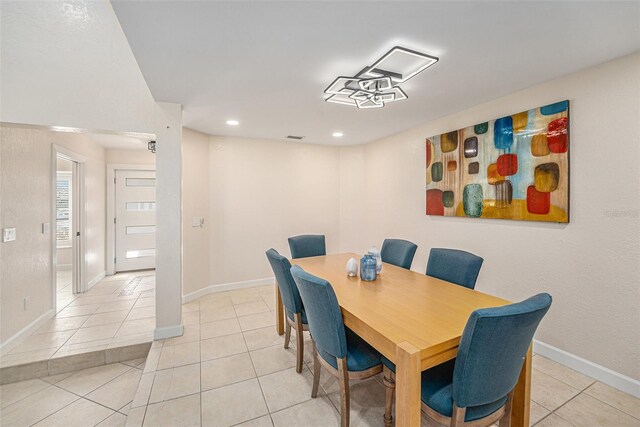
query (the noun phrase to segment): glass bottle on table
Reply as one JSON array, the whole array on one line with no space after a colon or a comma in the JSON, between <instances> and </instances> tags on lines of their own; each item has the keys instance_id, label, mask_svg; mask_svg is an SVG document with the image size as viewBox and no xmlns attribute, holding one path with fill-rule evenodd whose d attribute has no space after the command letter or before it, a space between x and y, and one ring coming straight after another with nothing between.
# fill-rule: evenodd
<instances>
[{"instance_id":1,"label":"glass bottle on table","mask_svg":"<svg viewBox=\"0 0 640 427\"><path fill-rule=\"evenodd\" d=\"M381 254L377 247L373 246L369 249L368 253L372 255L376 260L376 266L377 274L381 274L382 268L382 263Z\"/></svg>"},{"instance_id":2,"label":"glass bottle on table","mask_svg":"<svg viewBox=\"0 0 640 427\"><path fill-rule=\"evenodd\" d=\"M368 281L372 281L376 280L377 276L377 265L376 260L374 256L368 253L363 256L360 261L360 274L361 280Z\"/></svg>"}]
</instances>

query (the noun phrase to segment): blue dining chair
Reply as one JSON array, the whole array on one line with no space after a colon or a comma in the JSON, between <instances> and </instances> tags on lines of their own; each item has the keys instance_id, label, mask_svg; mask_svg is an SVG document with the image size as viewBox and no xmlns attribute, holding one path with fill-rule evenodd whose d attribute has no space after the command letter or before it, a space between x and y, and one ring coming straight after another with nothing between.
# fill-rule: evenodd
<instances>
[{"instance_id":1,"label":"blue dining chair","mask_svg":"<svg viewBox=\"0 0 640 427\"><path fill-rule=\"evenodd\" d=\"M381 372L380 354L356 334L344 326L342 315L334 290L329 282L306 272L298 266L293 266L291 272L300 292L307 314L312 339L314 364L312 395L314 399L317 395L320 377L320 369L321 365L332 375L338 379L341 392L341 427L349 426L350 403L349 379L363 379L371 377Z\"/></svg>"},{"instance_id":2,"label":"blue dining chair","mask_svg":"<svg viewBox=\"0 0 640 427\"><path fill-rule=\"evenodd\" d=\"M462 250L439 248L432 248L429 255L426 272L426 275L450 282L467 288L474 289L483 262L483 258Z\"/></svg>"},{"instance_id":3,"label":"blue dining chair","mask_svg":"<svg viewBox=\"0 0 640 427\"><path fill-rule=\"evenodd\" d=\"M326 254L325 239L325 235L301 235L288 238L288 241L291 253L293 259L327 255Z\"/></svg>"},{"instance_id":4,"label":"blue dining chair","mask_svg":"<svg viewBox=\"0 0 640 427\"><path fill-rule=\"evenodd\" d=\"M400 239L385 239L382 246L381 253L381 257L383 262L389 263L406 269L410 269L415 253L417 249L417 245L409 241Z\"/></svg>"},{"instance_id":5,"label":"blue dining chair","mask_svg":"<svg viewBox=\"0 0 640 427\"><path fill-rule=\"evenodd\" d=\"M499 422L500 427L510 427L513 393L533 337L540 322L551 306L552 298L548 293L541 293L518 303L497 307L474 310L470 316L462 334L456 358L423 372L421 390L422 412L436 422L453 427L465 426L484 427ZM390 362L385 360L385 373L384 384L387 388L387 401L384 425L391 425L391 405L395 387Z\"/></svg>"},{"instance_id":6,"label":"blue dining chair","mask_svg":"<svg viewBox=\"0 0 640 427\"><path fill-rule=\"evenodd\" d=\"M299 374L302 371L304 347L303 331L308 331L308 323L304 307L298 289L290 272L291 264L287 258L279 254L276 250L272 248L265 252L274 273L285 310L286 316L285 320L286 322L284 349L289 348L292 326L296 332L296 353L297 357L296 370Z\"/></svg>"}]
</instances>

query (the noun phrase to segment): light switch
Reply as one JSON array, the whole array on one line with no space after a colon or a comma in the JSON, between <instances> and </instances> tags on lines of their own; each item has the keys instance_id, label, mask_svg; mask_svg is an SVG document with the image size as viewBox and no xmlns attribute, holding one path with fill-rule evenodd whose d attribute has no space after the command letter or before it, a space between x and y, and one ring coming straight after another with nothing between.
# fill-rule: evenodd
<instances>
[{"instance_id":1,"label":"light switch","mask_svg":"<svg viewBox=\"0 0 640 427\"><path fill-rule=\"evenodd\" d=\"M204 218L202 217L192 217L192 227L203 227L204 222Z\"/></svg>"},{"instance_id":2,"label":"light switch","mask_svg":"<svg viewBox=\"0 0 640 427\"><path fill-rule=\"evenodd\" d=\"M16 239L16 229L14 228L4 228L3 231L3 242L8 242L15 241Z\"/></svg>"},{"instance_id":3,"label":"light switch","mask_svg":"<svg viewBox=\"0 0 640 427\"><path fill-rule=\"evenodd\" d=\"M42 223L42 234L48 234L50 230L50 224L46 222L44 223Z\"/></svg>"}]
</instances>

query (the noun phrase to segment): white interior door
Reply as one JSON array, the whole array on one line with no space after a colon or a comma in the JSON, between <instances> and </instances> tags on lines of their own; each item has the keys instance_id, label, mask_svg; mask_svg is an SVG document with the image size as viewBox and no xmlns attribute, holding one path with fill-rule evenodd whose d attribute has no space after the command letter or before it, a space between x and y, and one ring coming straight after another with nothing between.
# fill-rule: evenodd
<instances>
[{"instance_id":1,"label":"white interior door","mask_svg":"<svg viewBox=\"0 0 640 427\"><path fill-rule=\"evenodd\" d=\"M155 268L155 233L156 227L155 216L156 198L155 200L156 186L155 171L138 170L115 170L115 228L116 232L115 245L115 272Z\"/></svg>"}]
</instances>

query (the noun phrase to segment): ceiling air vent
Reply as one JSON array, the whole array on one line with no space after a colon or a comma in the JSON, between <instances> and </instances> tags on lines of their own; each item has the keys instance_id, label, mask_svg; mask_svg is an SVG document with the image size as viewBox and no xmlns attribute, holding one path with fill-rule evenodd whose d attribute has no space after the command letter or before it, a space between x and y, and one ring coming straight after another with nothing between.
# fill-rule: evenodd
<instances>
[{"instance_id":1,"label":"ceiling air vent","mask_svg":"<svg viewBox=\"0 0 640 427\"><path fill-rule=\"evenodd\" d=\"M305 137L303 136L298 136L292 135L288 135L286 138L288 139L301 140Z\"/></svg>"}]
</instances>

